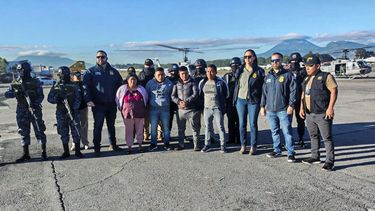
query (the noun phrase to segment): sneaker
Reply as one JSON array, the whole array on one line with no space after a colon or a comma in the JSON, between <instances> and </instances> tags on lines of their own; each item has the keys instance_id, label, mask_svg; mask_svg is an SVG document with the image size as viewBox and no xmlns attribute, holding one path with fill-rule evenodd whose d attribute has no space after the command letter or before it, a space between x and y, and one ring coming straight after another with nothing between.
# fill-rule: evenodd
<instances>
[{"instance_id":1,"label":"sneaker","mask_svg":"<svg viewBox=\"0 0 375 211\"><path fill-rule=\"evenodd\" d=\"M295 163L296 161L295 156L293 155L289 155L287 159L288 163Z\"/></svg>"},{"instance_id":2,"label":"sneaker","mask_svg":"<svg viewBox=\"0 0 375 211\"><path fill-rule=\"evenodd\" d=\"M266 156L269 158L275 158L280 157L283 155L281 153L271 152L272 153L268 153Z\"/></svg>"},{"instance_id":3,"label":"sneaker","mask_svg":"<svg viewBox=\"0 0 375 211\"><path fill-rule=\"evenodd\" d=\"M195 145L193 150L196 151L200 151L200 148L196 145Z\"/></svg>"},{"instance_id":4,"label":"sneaker","mask_svg":"<svg viewBox=\"0 0 375 211\"><path fill-rule=\"evenodd\" d=\"M257 148L255 147L251 147L249 153L249 155L256 155Z\"/></svg>"},{"instance_id":5,"label":"sneaker","mask_svg":"<svg viewBox=\"0 0 375 211\"><path fill-rule=\"evenodd\" d=\"M115 145L109 145L109 146L108 150L115 151L120 151L121 149L119 146Z\"/></svg>"},{"instance_id":6,"label":"sneaker","mask_svg":"<svg viewBox=\"0 0 375 211\"><path fill-rule=\"evenodd\" d=\"M241 146L241 148L239 152L241 153L239 154L245 154L246 150L246 147L245 146Z\"/></svg>"},{"instance_id":7,"label":"sneaker","mask_svg":"<svg viewBox=\"0 0 375 211\"><path fill-rule=\"evenodd\" d=\"M164 148L166 151L170 151L171 149L170 144L164 144Z\"/></svg>"},{"instance_id":8,"label":"sneaker","mask_svg":"<svg viewBox=\"0 0 375 211\"><path fill-rule=\"evenodd\" d=\"M75 150L75 145L76 144L72 143L70 150L73 151Z\"/></svg>"},{"instance_id":9,"label":"sneaker","mask_svg":"<svg viewBox=\"0 0 375 211\"><path fill-rule=\"evenodd\" d=\"M89 145L84 145L84 149L87 150L89 149Z\"/></svg>"},{"instance_id":10,"label":"sneaker","mask_svg":"<svg viewBox=\"0 0 375 211\"><path fill-rule=\"evenodd\" d=\"M176 151L180 151L184 149L184 147L179 145L173 149Z\"/></svg>"},{"instance_id":11,"label":"sneaker","mask_svg":"<svg viewBox=\"0 0 375 211\"><path fill-rule=\"evenodd\" d=\"M221 146L220 149L221 154L222 153L226 153L227 151L225 146Z\"/></svg>"},{"instance_id":12,"label":"sneaker","mask_svg":"<svg viewBox=\"0 0 375 211\"><path fill-rule=\"evenodd\" d=\"M139 153L143 153L144 152L144 148L141 146L140 145L138 149Z\"/></svg>"},{"instance_id":13,"label":"sneaker","mask_svg":"<svg viewBox=\"0 0 375 211\"><path fill-rule=\"evenodd\" d=\"M159 147L155 144L150 144L149 149L149 151L154 151Z\"/></svg>"},{"instance_id":14,"label":"sneaker","mask_svg":"<svg viewBox=\"0 0 375 211\"><path fill-rule=\"evenodd\" d=\"M312 157L304 159L303 158L302 163L309 164L317 164L321 163L320 159L310 158Z\"/></svg>"},{"instance_id":15,"label":"sneaker","mask_svg":"<svg viewBox=\"0 0 375 211\"><path fill-rule=\"evenodd\" d=\"M211 150L209 145L205 145L201 150L201 152L205 152L205 153L210 151Z\"/></svg>"},{"instance_id":16,"label":"sneaker","mask_svg":"<svg viewBox=\"0 0 375 211\"><path fill-rule=\"evenodd\" d=\"M322 170L329 171L333 171L334 169L334 164L332 163L325 163L322 168Z\"/></svg>"}]
</instances>

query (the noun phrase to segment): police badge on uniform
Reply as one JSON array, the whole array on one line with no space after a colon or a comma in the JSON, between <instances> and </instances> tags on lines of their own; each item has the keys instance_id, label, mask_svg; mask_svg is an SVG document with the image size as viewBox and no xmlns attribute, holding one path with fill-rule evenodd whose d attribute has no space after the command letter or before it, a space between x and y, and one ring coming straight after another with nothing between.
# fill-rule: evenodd
<instances>
[{"instance_id":1,"label":"police badge on uniform","mask_svg":"<svg viewBox=\"0 0 375 211\"><path fill-rule=\"evenodd\" d=\"M255 79L256 77L257 79L257 74L255 72L252 77Z\"/></svg>"},{"instance_id":2,"label":"police badge on uniform","mask_svg":"<svg viewBox=\"0 0 375 211\"><path fill-rule=\"evenodd\" d=\"M320 76L316 79L318 80L322 80L322 76Z\"/></svg>"},{"instance_id":3,"label":"police badge on uniform","mask_svg":"<svg viewBox=\"0 0 375 211\"><path fill-rule=\"evenodd\" d=\"M109 72L111 76L115 74L114 73L112 69L110 72L109 70Z\"/></svg>"},{"instance_id":4,"label":"police badge on uniform","mask_svg":"<svg viewBox=\"0 0 375 211\"><path fill-rule=\"evenodd\" d=\"M282 83L283 83L285 79L284 76L280 76L279 78L279 82Z\"/></svg>"}]
</instances>

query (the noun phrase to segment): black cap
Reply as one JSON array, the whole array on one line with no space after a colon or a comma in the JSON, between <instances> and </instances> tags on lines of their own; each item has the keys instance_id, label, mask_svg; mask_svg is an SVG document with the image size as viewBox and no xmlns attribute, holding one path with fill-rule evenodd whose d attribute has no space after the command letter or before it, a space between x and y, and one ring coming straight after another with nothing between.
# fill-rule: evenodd
<instances>
[{"instance_id":1,"label":"black cap","mask_svg":"<svg viewBox=\"0 0 375 211\"><path fill-rule=\"evenodd\" d=\"M289 63L293 61L296 62L302 62L302 56L299 54L301 53L295 52L291 54L289 58Z\"/></svg>"},{"instance_id":2,"label":"black cap","mask_svg":"<svg viewBox=\"0 0 375 211\"><path fill-rule=\"evenodd\" d=\"M144 63L146 65L150 66L154 65L153 61L150 59L146 59Z\"/></svg>"},{"instance_id":3,"label":"black cap","mask_svg":"<svg viewBox=\"0 0 375 211\"><path fill-rule=\"evenodd\" d=\"M320 64L321 62L318 56L316 55L311 55L313 56L308 56L306 59L306 60L305 64L308 65Z\"/></svg>"}]
</instances>

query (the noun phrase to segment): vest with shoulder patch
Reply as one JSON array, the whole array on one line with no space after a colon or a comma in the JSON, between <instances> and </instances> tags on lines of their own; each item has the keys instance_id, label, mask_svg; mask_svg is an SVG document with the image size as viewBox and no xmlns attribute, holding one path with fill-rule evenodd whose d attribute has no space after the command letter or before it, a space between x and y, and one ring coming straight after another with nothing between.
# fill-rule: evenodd
<instances>
[{"instance_id":1,"label":"vest with shoulder patch","mask_svg":"<svg viewBox=\"0 0 375 211\"><path fill-rule=\"evenodd\" d=\"M304 108L307 113L313 113L318 114L325 113L328 107L330 99L330 92L328 88L326 86L327 76L328 78L329 73L325 72L323 72L319 70L316 74L311 84L310 93L310 109L309 111L307 110L306 101L304 97L303 104ZM309 77L306 77L302 85L306 96L306 87L308 82L311 76L307 76Z\"/></svg>"}]
</instances>

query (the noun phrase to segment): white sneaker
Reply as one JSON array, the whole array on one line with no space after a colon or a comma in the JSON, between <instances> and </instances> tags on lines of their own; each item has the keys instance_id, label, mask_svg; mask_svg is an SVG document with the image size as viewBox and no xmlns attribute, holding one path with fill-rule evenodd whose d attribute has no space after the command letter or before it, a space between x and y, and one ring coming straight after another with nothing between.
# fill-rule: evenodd
<instances>
[{"instance_id":1,"label":"white sneaker","mask_svg":"<svg viewBox=\"0 0 375 211\"><path fill-rule=\"evenodd\" d=\"M76 150L75 149L75 144L73 142L72 145L70 149L72 151Z\"/></svg>"},{"instance_id":2,"label":"white sneaker","mask_svg":"<svg viewBox=\"0 0 375 211\"><path fill-rule=\"evenodd\" d=\"M87 150L89 149L89 145L84 145L84 149Z\"/></svg>"}]
</instances>

